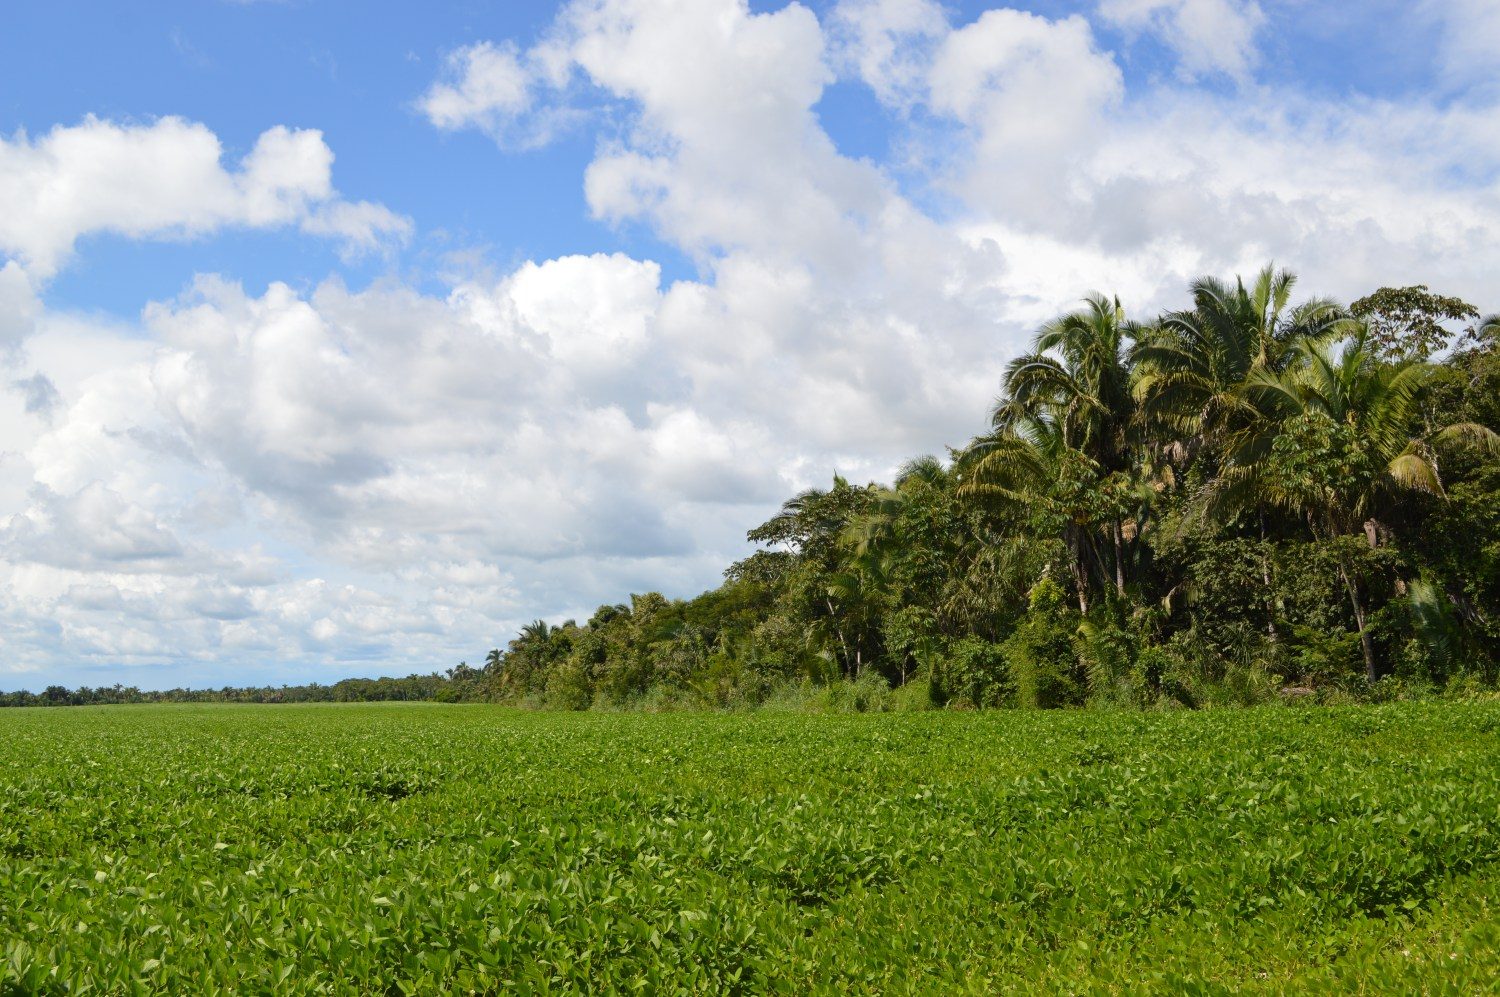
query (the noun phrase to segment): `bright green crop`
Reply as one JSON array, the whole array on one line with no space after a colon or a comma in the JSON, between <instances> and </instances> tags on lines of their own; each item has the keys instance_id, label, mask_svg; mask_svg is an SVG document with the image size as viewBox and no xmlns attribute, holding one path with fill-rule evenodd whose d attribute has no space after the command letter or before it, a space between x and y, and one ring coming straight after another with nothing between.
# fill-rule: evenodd
<instances>
[{"instance_id":1,"label":"bright green crop","mask_svg":"<svg viewBox=\"0 0 1500 997\"><path fill-rule=\"evenodd\" d=\"M1489 991L1500 970L1500 703L1164 714L1056 713L797 715L529 714L479 706L135 707L3 712L0 727L0 993L287 993L871 991L890 993L1288 990Z\"/></svg>"}]
</instances>

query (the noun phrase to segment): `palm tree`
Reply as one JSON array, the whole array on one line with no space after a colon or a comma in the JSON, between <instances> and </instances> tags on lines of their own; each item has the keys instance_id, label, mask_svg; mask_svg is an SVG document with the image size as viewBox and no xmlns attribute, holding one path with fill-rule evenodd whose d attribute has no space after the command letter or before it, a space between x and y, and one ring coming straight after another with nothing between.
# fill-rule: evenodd
<instances>
[{"instance_id":1,"label":"palm tree","mask_svg":"<svg viewBox=\"0 0 1500 997\"><path fill-rule=\"evenodd\" d=\"M1133 472L1129 433L1135 412L1131 352L1127 342L1142 334L1128 319L1118 298L1095 294L1085 297L1083 308L1050 321L1037 332L1031 352L1016 358L1006 368L1004 392L992 415L993 435L977 443L975 475L964 494L970 497L1020 495L1005 485L1010 473L999 465L1011 455L1029 467L1051 466L1045 476L1053 493L1067 478L1074 493L1062 503L1076 508L1063 529L1074 560L1073 572L1081 606L1087 606L1088 553L1102 565L1099 551L1091 536L1085 540L1084 522L1109 527L1115 593L1123 597L1126 586L1126 543L1122 510L1099 521L1098 514L1104 502L1094 501L1090 515L1079 520L1077 510L1084 497L1077 488L1095 488L1110 477L1112 486Z\"/></svg>"},{"instance_id":2,"label":"palm tree","mask_svg":"<svg viewBox=\"0 0 1500 997\"><path fill-rule=\"evenodd\" d=\"M893 487L876 489L870 493L867 507L846 522L840 536L841 543L858 559L877 558L900 552L906 538L900 535L900 517L908 507L921 504L931 491L947 488L949 472L937 458L928 455L907 461L898 471Z\"/></svg>"},{"instance_id":3,"label":"palm tree","mask_svg":"<svg viewBox=\"0 0 1500 997\"><path fill-rule=\"evenodd\" d=\"M989 502L997 500L1051 520L1069 552L1069 568L1081 612L1088 612L1091 568L1102 563L1095 537L1098 513L1095 491L1105 475L1100 465L1086 454L1066 443L1066 434L1059 422L1045 415L1037 417L1009 417L994 434L974 440L960 456L960 496L972 501Z\"/></svg>"},{"instance_id":4,"label":"palm tree","mask_svg":"<svg viewBox=\"0 0 1500 997\"><path fill-rule=\"evenodd\" d=\"M1126 444L1125 434L1135 406L1130 390L1131 366L1125 340L1138 332L1127 320L1119 299L1096 294L1084 298L1085 308L1050 321L1037 332L1031 353L1016 358L1008 365L1004 380L1005 400L996 407L992 422L1000 430L1019 419L1035 418L1045 412L1057 423L1065 444L1087 453L1109 470L1122 470Z\"/></svg>"},{"instance_id":5,"label":"palm tree","mask_svg":"<svg viewBox=\"0 0 1500 997\"><path fill-rule=\"evenodd\" d=\"M503 691L505 655L499 648L493 648L486 656L482 673L487 694L492 698L496 698Z\"/></svg>"},{"instance_id":6,"label":"palm tree","mask_svg":"<svg viewBox=\"0 0 1500 997\"><path fill-rule=\"evenodd\" d=\"M1142 435L1158 441L1155 447L1143 448L1142 462L1160 465L1161 477L1172 484L1196 463L1209 479L1216 475L1229 441L1248 426L1271 424L1241 389L1249 377L1265 372L1280 373L1296 362L1298 342L1323 341L1338 333L1347 313L1330 299L1314 298L1294 307L1290 300L1298 279L1291 272L1269 265L1261 270L1249 286L1238 276L1232 285L1214 277L1201 277L1191 283L1192 309L1169 313L1139 336L1133 355L1135 379L1132 392L1138 403ZM1279 641L1269 556L1266 550L1267 527L1264 508L1254 509L1262 545L1261 572L1266 593L1264 626L1271 641Z\"/></svg>"},{"instance_id":7,"label":"palm tree","mask_svg":"<svg viewBox=\"0 0 1500 997\"><path fill-rule=\"evenodd\" d=\"M1356 324L1353 338L1341 344L1304 340L1296 346L1297 357L1280 372L1262 368L1251 372L1238 392L1259 417L1240 426L1228 441L1229 466L1210 491L1210 501L1222 512L1248 500L1275 504L1301 517L1317 541L1364 534L1373 548L1386 530L1379 516L1403 495L1414 491L1443 496L1438 456L1443 445L1469 441L1500 452L1500 436L1475 423L1454 423L1426 437L1414 435L1421 397L1438 370L1431 364L1415 362L1395 364L1381 362L1364 324ZM1367 676L1372 682L1379 674L1369 627L1367 599L1348 555L1339 555L1339 569L1359 631Z\"/></svg>"},{"instance_id":8,"label":"palm tree","mask_svg":"<svg viewBox=\"0 0 1500 997\"><path fill-rule=\"evenodd\" d=\"M1482 341L1489 339L1500 341L1500 312L1482 319L1475 328L1473 336L1476 340Z\"/></svg>"},{"instance_id":9,"label":"palm tree","mask_svg":"<svg viewBox=\"0 0 1500 997\"><path fill-rule=\"evenodd\" d=\"M518 641L524 643L545 645L551 635L551 629L545 620L539 619L523 626L519 632Z\"/></svg>"},{"instance_id":10,"label":"palm tree","mask_svg":"<svg viewBox=\"0 0 1500 997\"><path fill-rule=\"evenodd\" d=\"M1323 340L1340 331L1346 312L1333 301L1317 297L1292 308L1290 298L1297 281L1295 274L1266 266L1248 288L1238 277L1233 285L1209 276L1192 282L1193 309L1166 314L1153 329L1143 331L1132 358L1137 376L1132 389L1146 422L1171 436L1174 463L1184 467L1207 446L1218 444L1246 423L1258 421L1251 402L1239 388L1254 374L1283 372L1295 360L1297 343L1307 340Z\"/></svg>"}]
</instances>

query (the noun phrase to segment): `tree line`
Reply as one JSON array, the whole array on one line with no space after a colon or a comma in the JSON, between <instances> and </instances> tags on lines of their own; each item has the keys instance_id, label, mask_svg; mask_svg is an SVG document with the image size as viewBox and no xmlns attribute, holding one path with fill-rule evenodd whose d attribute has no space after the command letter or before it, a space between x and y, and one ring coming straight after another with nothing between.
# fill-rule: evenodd
<instances>
[{"instance_id":1,"label":"tree line","mask_svg":"<svg viewBox=\"0 0 1500 997\"><path fill-rule=\"evenodd\" d=\"M121 705L155 703L337 703L391 701L430 702L472 702L485 700L491 692L480 670L462 664L443 673L413 674L405 677L349 678L334 683L209 689L175 688L163 690L149 690L118 684L110 686L69 688L52 684L39 693L26 691L0 692L0 707Z\"/></svg>"},{"instance_id":2,"label":"tree line","mask_svg":"<svg viewBox=\"0 0 1500 997\"><path fill-rule=\"evenodd\" d=\"M747 536L759 549L727 569L721 586L686 601L649 593L599 608L585 623L535 621L476 668L464 663L445 674L285 688L139 694L168 699L272 702L359 699L490 700L555 708L783 705L816 707L1197 706L1309 697L1326 700L1493 687L1500 671L1500 425L1500 319L1422 285L1380 289L1346 306L1325 298L1294 299L1296 276L1269 266L1249 280L1196 279L1183 309L1136 321L1115 297L1096 295L1037 330L1029 350L1006 365L988 429L962 446L907 462L891 484L855 484L842 477L791 499Z\"/></svg>"},{"instance_id":3,"label":"tree line","mask_svg":"<svg viewBox=\"0 0 1500 997\"><path fill-rule=\"evenodd\" d=\"M1381 289L1346 306L1325 298L1294 299L1295 275L1269 266L1251 279L1193 281L1185 307L1140 322L1115 297L1095 295L1038 330L1027 352L1007 364L988 430L944 456L913 459L889 485L834 481L792 498L747 536L761 549L727 569L723 585L688 601L647 594L600 608L585 624L534 622L484 662L484 680L493 698L569 709L614 704L728 705L810 695L852 682L876 698L896 688L904 704L1032 707L1198 705L1308 696L1335 698L1493 685L1500 666L1500 437L1500 319L1421 286Z\"/></svg>"}]
</instances>

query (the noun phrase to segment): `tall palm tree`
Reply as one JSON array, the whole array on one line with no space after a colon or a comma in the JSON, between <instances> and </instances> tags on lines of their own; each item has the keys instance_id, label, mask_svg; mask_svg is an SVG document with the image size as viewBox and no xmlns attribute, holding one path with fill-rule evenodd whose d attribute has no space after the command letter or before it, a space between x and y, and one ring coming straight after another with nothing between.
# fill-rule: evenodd
<instances>
[{"instance_id":1,"label":"tall palm tree","mask_svg":"<svg viewBox=\"0 0 1500 997\"><path fill-rule=\"evenodd\" d=\"M1092 562L1103 563L1099 548L1085 525L1107 527L1112 554L1112 573L1116 595L1123 595L1126 587L1125 529L1120 513L1099 521L1100 502L1090 502L1091 514L1078 519L1085 494L1112 476L1128 476L1133 470L1129 436L1135 409L1130 342L1141 333L1128 319L1118 298L1095 294L1086 297L1082 308L1046 323L1036 334L1031 352L1014 359L1006 368L1003 395L991 415L995 433L972 446L974 475L964 494L970 497L1002 497L1013 490L1003 484L1011 475L1002 465L1009 455L1034 470L1046 465L1045 488L1062 504L1076 507L1064 524L1065 539L1074 554L1074 579L1081 605L1087 607L1087 584ZM1065 500L1058 489L1072 493Z\"/></svg>"},{"instance_id":2,"label":"tall palm tree","mask_svg":"<svg viewBox=\"0 0 1500 997\"><path fill-rule=\"evenodd\" d=\"M1315 298L1294 306L1290 301L1298 279L1293 273L1267 265L1248 285L1238 276L1232 284L1209 276L1191 282L1192 309L1169 313L1139 336L1133 355L1135 380L1131 390L1139 405L1140 432L1155 444L1142 450L1142 461L1159 466L1161 478L1173 483L1194 465L1210 479L1217 475L1230 439L1248 426L1265 425L1268 421L1242 389L1248 378L1259 373L1281 373L1296 363L1298 342L1323 341L1339 333L1347 314L1330 299ZM1267 527L1264 507L1254 509L1262 544L1260 568L1265 589L1265 628L1272 642L1279 640L1269 555L1265 548Z\"/></svg>"},{"instance_id":3,"label":"tall palm tree","mask_svg":"<svg viewBox=\"0 0 1500 997\"><path fill-rule=\"evenodd\" d=\"M975 439L959 457L960 496L972 501L1004 503L1050 519L1069 551L1069 571L1076 590L1080 612L1088 612L1090 580L1095 566L1103 567L1096 536L1098 523L1096 491L1105 474L1099 463L1066 442L1067 435L1059 421L1045 414L1034 417L1013 416L1005 420L993 434Z\"/></svg>"},{"instance_id":4,"label":"tall palm tree","mask_svg":"<svg viewBox=\"0 0 1500 997\"><path fill-rule=\"evenodd\" d=\"M1289 303L1298 278L1293 273L1267 266L1248 287L1238 277L1233 285L1209 276L1192 282L1193 309L1165 314L1157 325L1142 334L1132 357L1136 373L1133 394L1148 425L1163 430L1172 439L1175 461L1180 467L1245 424L1257 421L1252 399L1239 390L1251 375L1283 373L1296 358L1296 344L1306 340L1323 340L1338 333L1347 316L1340 306L1328 299L1315 298L1294 307Z\"/></svg>"},{"instance_id":5,"label":"tall palm tree","mask_svg":"<svg viewBox=\"0 0 1500 997\"><path fill-rule=\"evenodd\" d=\"M1126 433L1135 405L1131 392L1131 363L1126 341L1138 332L1127 320L1119 299L1096 294L1084 298L1084 308L1048 322L1037 333L1030 353L1017 357L1008 365L1004 379L1005 396L992 415L995 428L1002 429L1018 420L1046 415L1056 423L1064 444L1088 454L1110 470L1121 470L1125 459Z\"/></svg>"}]
</instances>

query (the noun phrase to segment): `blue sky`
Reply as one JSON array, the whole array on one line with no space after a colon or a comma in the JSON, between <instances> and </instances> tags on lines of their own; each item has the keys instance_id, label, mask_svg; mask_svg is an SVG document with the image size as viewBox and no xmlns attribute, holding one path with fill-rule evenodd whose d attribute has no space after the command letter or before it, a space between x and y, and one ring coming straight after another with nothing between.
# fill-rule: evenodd
<instances>
[{"instance_id":1,"label":"blue sky","mask_svg":"<svg viewBox=\"0 0 1500 997\"><path fill-rule=\"evenodd\" d=\"M481 37L533 37L551 20L547 5L522 3L434 5L294 2L243 3L186 2L152 5L150 16L109 3L33 4L9 15L13 25L0 42L0 131L43 132L60 123L75 123L90 114L118 121L145 121L172 114L211 125L231 158L248 150L262 131L275 124L320 129L336 154L338 185L349 197L377 199L422 222L408 265L417 275L451 246L490 246L500 261L610 248L629 240L589 220L577 181L593 146L587 134L523 155L503 156L479 134L437 135L413 104L430 83L444 52ZM386 260L345 268L330 246L275 232L229 232L187 245L133 243L101 236L51 291L56 301L133 316L146 298L172 296L194 272L233 272L252 284L283 280L317 281L335 269L364 281L386 271Z\"/></svg>"},{"instance_id":2,"label":"blue sky","mask_svg":"<svg viewBox=\"0 0 1500 997\"><path fill-rule=\"evenodd\" d=\"M1251 269L1272 258L1301 272L1306 290L1350 297L1386 283L1422 281L1497 308L1500 13L1490 0L1342 3L1313 0L1111 0L1017 4L834 0L799 6L764 0L576 0L570 3L199 2L130 9L103 3L26 4L7 12L0 52L0 374L0 686L283 682L435 668L478 658L531 617L562 618L652 587L683 596L710 585L779 498L835 472L880 478L907 456L960 442L980 426L1001 368L1035 324L1094 288L1116 291L1141 313L1172 304L1191 275Z\"/></svg>"},{"instance_id":3,"label":"blue sky","mask_svg":"<svg viewBox=\"0 0 1500 997\"><path fill-rule=\"evenodd\" d=\"M121 122L175 115L211 125L232 158L272 124L320 129L336 153L339 188L348 197L378 199L419 222L419 236L399 263L411 280L427 281L442 255L456 248L480 248L497 264L582 252L621 250L666 262L674 274L691 275L691 262L645 230L591 220L577 180L592 157L596 135L581 128L542 148L503 152L479 133L437 134L415 106L446 52L485 39L535 40L549 29L557 7L539 2L410 5L397 2L199 2L153 3L148 16L116 4L68 2L18 6L0 45L0 132L40 132L93 115ZM1334 99L1353 93L1387 97L1416 92L1443 95L1432 53L1440 43L1441 21L1409 16L1411 4L1376 0L1360 4L1270 6L1260 76ZM49 301L133 318L144 300L171 296L197 271L232 273L252 285L278 280L313 283L335 270L360 283L388 271L388 260L343 265L332 247L278 232L228 232L186 244L133 242L101 235L50 288ZM881 160L890 154L891 125L866 85L847 79L828 87L816 109L844 154ZM1154 37L1102 26L1100 43L1114 45L1127 83L1144 86L1175 71L1170 49ZM1055 2L1014 5L1049 18L1090 13L1091 4ZM992 5L970 2L945 5L956 23L972 21ZM750 7L771 12L785 5L771 0ZM1232 90L1225 81L1209 79L1202 86ZM809 4L824 17L833 3Z\"/></svg>"}]
</instances>

